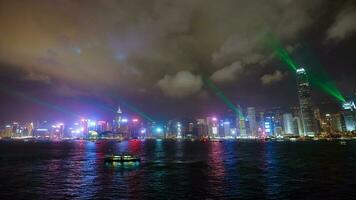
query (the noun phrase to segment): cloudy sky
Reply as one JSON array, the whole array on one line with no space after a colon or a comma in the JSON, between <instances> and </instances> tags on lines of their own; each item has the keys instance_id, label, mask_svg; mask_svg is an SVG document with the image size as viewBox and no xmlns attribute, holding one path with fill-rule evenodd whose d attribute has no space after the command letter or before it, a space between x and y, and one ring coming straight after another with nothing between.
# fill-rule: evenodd
<instances>
[{"instance_id":1,"label":"cloudy sky","mask_svg":"<svg viewBox=\"0 0 356 200\"><path fill-rule=\"evenodd\" d=\"M63 117L67 111L90 117L107 118L111 116L108 108L123 104L124 111L129 109L123 101L157 118L207 115L211 113L221 114L227 111L226 107L203 82L203 77L209 77L226 95L230 100L243 106L267 107L296 105L297 101L294 75L285 64L276 58L272 50L265 45L266 35L274 35L299 64L304 64L301 55L306 47L335 82L345 96L356 90L355 64L356 38L356 4L352 1L294 0L181 0L177 1L161 0L33 0L14 1L0 0L0 92L1 96L0 105L1 119L24 119L52 117ZM328 95L315 91L315 103L333 100ZM50 105L55 105L57 109L53 109Z\"/></svg>"}]
</instances>

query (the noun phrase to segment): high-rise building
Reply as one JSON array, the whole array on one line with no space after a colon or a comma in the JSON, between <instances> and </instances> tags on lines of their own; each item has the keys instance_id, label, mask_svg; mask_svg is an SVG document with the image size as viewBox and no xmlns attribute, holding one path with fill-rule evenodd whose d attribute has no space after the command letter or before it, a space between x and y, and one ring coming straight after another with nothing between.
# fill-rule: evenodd
<instances>
[{"instance_id":1,"label":"high-rise building","mask_svg":"<svg viewBox=\"0 0 356 200\"><path fill-rule=\"evenodd\" d=\"M218 119L215 117L207 117L207 121L208 131L209 138L217 138L218 136Z\"/></svg>"},{"instance_id":2,"label":"high-rise building","mask_svg":"<svg viewBox=\"0 0 356 200\"><path fill-rule=\"evenodd\" d=\"M177 122L177 134L176 138L181 139L183 137L182 132L183 126L182 128L182 123L181 122Z\"/></svg>"},{"instance_id":3,"label":"high-rise building","mask_svg":"<svg viewBox=\"0 0 356 200\"><path fill-rule=\"evenodd\" d=\"M301 120L303 128L303 136L315 136L316 132L315 131L315 122L312 104L311 97L311 93L310 84L308 80L307 74L304 68L300 68L296 70L297 74L297 87L299 100L300 108L300 112Z\"/></svg>"},{"instance_id":4,"label":"high-rise building","mask_svg":"<svg viewBox=\"0 0 356 200\"><path fill-rule=\"evenodd\" d=\"M320 133L322 124L322 120L320 110L321 109L318 108L314 109L314 115L315 129L316 133Z\"/></svg>"},{"instance_id":5,"label":"high-rise building","mask_svg":"<svg viewBox=\"0 0 356 200\"><path fill-rule=\"evenodd\" d=\"M284 113L283 116L283 126L284 134L287 135L293 135L295 134L294 119L291 113Z\"/></svg>"},{"instance_id":6,"label":"high-rise building","mask_svg":"<svg viewBox=\"0 0 356 200\"><path fill-rule=\"evenodd\" d=\"M249 123L249 127L250 135L253 136L257 136L257 128L256 115L256 111L254 107L248 107L247 110L247 118Z\"/></svg>"},{"instance_id":7,"label":"high-rise building","mask_svg":"<svg viewBox=\"0 0 356 200\"><path fill-rule=\"evenodd\" d=\"M266 116L264 120L264 128L266 135L266 136L270 137L274 136L273 132L274 128L273 117L269 116Z\"/></svg>"},{"instance_id":8,"label":"high-rise building","mask_svg":"<svg viewBox=\"0 0 356 200\"><path fill-rule=\"evenodd\" d=\"M116 111L115 122L115 130L116 128L115 132L120 132L122 117L122 111L119 105L117 112Z\"/></svg>"},{"instance_id":9,"label":"high-rise building","mask_svg":"<svg viewBox=\"0 0 356 200\"><path fill-rule=\"evenodd\" d=\"M224 121L223 124L224 136L222 137L231 137L231 128L230 124L232 124L228 121Z\"/></svg>"},{"instance_id":10,"label":"high-rise building","mask_svg":"<svg viewBox=\"0 0 356 200\"><path fill-rule=\"evenodd\" d=\"M298 136L302 136L304 135L303 132L303 128L300 117L298 116L300 115L296 116L293 118L294 122L294 133L300 135Z\"/></svg>"},{"instance_id":11,"label":"high-rise building","mask_svg":"<svg viewBox=\"0 0 356 200\"><path fill-rule=\"evenodd\" d=\"M332 114L330 117L330 130L331 128L330 132L334 133L337 132L341 132L345 131L345 126L343 120L343 116L339 113L335 113L337 114Z\"/></svg>"},{"instance_id":12,"label":"high-rise building","mask_svg":"<svg viewBox=\"0 0 356 200\"><path fill-rule=\"evenodd\" d=\"M270 132L266 133L269 136L278 136L277 131L278 129L278 132L281 132L283 124L282 113L283 113L281 108L279 107L271 107L273 108L269 108L264 111L264 120L267 121L270 127Z\"/></svg>"},{"instance_id":13,"label":"high-rise building","mask_svg":"<svg viewBox=\"0 0 356 200\"><path fill-rule=\"evenodd\" d=\"M195 120L197 121L197 134L199 138L207 137L208 133L206 121L205 119L199 119Z\"/></svg>"},{"instance_id":14,"label":"high-rise building","mask_svg":"<svg viewBox=\"0 0 356 200\"><path fill-rule=\"evenodd\" d=\"M247 136L246 131L245 121L245 117L243 115L242 109L240 105L237 105L238 112L237 110L236 115L236 129L237 133L235 133L241 137L243 137Z\"/></svg>"}]
</instances>

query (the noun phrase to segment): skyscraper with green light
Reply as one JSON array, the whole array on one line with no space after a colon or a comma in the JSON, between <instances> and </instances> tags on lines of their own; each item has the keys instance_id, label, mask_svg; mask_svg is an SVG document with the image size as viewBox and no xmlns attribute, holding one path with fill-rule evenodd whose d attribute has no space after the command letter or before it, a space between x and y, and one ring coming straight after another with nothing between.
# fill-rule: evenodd
<instances>
[{"instance_id":1,"label":"skyscraper with green light","mask_svg":"<svg viewBox=\"0 0 356 200\"><path fill-rule=\"evenodd\" d=\"M302 134L304 134L300 136L311 136L311 137L315 136L316 132L315 131L315 122L311 98L311 91L310 84L308 79L307 74L304 68L300 68L296 70L297 76L297 85L298 95L300 107L300 111L302 126Z\"/></svg>"}]
</instances>

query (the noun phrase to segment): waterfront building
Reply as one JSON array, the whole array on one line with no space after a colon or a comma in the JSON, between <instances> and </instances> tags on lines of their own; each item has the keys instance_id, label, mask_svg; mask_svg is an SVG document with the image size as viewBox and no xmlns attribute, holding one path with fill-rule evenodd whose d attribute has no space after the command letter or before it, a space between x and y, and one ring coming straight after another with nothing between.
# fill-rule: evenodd
<instances>
[{"instance_id":1,"label":"waterfront building","mask_svg":"<svg viewBox=\"0 0 356 200\"><path fill-rule=\"evenodd\" d=\"M247 135L246 129L245 118L243 114L242 109L240 105L237 105L237 109L238 111L236 113L236 129L237 133L236 134L241 137L246 137Z\"/></svg>"},{"instance_id":2,"label":"waterfront building","mask_svg":"<svg viewBox=\"0 0 356 200\"><path fill-rule=\"evenodd\" d=\"M283 131L285 135L294 135L295 133L294 121L293 117L291 113L284 113L283 116Z\"/></svg>"},{"instance_id":3,"label":"waterfront building","mask_svg":"<svg viewBox=\"0 0 356 200\"><path fill-rule=\"evenodd\" d=\"M301 137L304 135L303 130L303 128L301 120L299 116L296 116L293 118L294 122L294 133L300 136Z\"/></svg>"},{"instance_id":4,"label":"waterfront building","mask_svg":"<svg viewBox=\"0 0 356 200\"><path fill-rule=\"evenodd\" d=\"M208 133L206 121L205 119L198 119L196 120L197 128L196 126L197 130L197 136L200 138L209 136L208 135Z\"/></svg>"},{"instance_id":5,"label":"waterfront building","mask_svg":"<svg viewBox=\"0 0 356 200\"><path fill-rule=\"evenodd\" d=\"M122 113L123 113L120 107L119 105L116 113L114 123L115 121L115 124L114 128L115 126L115 131L113 132L119 133L120 131L122 120Z\"/></svg>"},{"instance_id":6,"label":"waterfront building","mask_svg":"<svg viewBox=\"0 0 356 200\"><path fill-rule=\"evenodd\" d=\"M330 128L332 133L337 132L342 132L346 130L344 122L343 117L340 113L335 113L337 114L332 114L330 117Z\"/></svg>"},{"instance_id":7,"label":"waterfront building","mask_svg":"<svg viewBox=\"0 0 356 200\"><path fill-rule=\"evenodd\" d=\"M257 128L256 115L256 111L254 107L248 107L247 110L247 117L249 125L249 135L252 136L256 137L257 135Z\"/></svg>"},{"instance_id":8,"label":"waterfront building","mask_svg":"<svg viewBox=\"0 0 356 200\"><path fill-rule=\"evenodd\" d=\"M227 138L231 137L231 122L229 121L224 121L223 124L223 133L224 133L223 137Z\"/></svg>"},{"instance_id":9,"label":"waterfront building","mask_svg":"<svg viewBox=\"0 0 356 200\"><path fill-rule=\"evenodd\" d=\"M219 125L217 117L207 117L207 122L208 132L209 138L217 138L219 136L218 133L218 127Z\"/></svg>"},{"instance_id":10,"label":"waterfront building","mask_svg":"<svg viewBox=\"0 0 356 200\"><path fill-rule=\"evenodd\" d=\"M274 136L273 131L274 129L273 120L271 116L267 116L266 118L265 116L264 124L264 128L266 135L266 136L271 137L273 137Z\"/></svg>"},{"instance_id":11,"label":"waterfront building","mask_svg":"<svg viewBox=\"0 0 356 200\"><path fill-rule=\"evenodd\" d=\"M316 133L315 128L315 122L312 104L311 95L311 90L309 81L307 75L306 71L304 68L300 68L296 70L297 74L297 88L300 107L300 112L301 120L303 128L303 136L309 136L313 137Z\"/></svg>"}]
</instances>

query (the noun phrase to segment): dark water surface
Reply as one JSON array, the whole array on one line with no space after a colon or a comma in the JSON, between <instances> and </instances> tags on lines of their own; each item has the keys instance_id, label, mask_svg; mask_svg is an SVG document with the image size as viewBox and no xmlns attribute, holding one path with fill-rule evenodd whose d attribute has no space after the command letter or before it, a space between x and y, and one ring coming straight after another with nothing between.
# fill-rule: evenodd
<instances>
[{"instance_id":1,"label":"dark water surface","mask_svg":"<svg viewBox=\"0 0 356 200\"><path fill-rule=\"evenodd\" d=\"M176 199L356 199L356 141L348 141L346 145L342 145L337 141L274 142L250 141L226 141L222 142L158 141L128 141L119 143L110 141L93 142L83 141L45 142L0 141L0 199ZM129 152L141 155L143 160L140 164L117 165L105 164L103 160L104 155L110 153Z\"/></svg>"}]
</instances>

